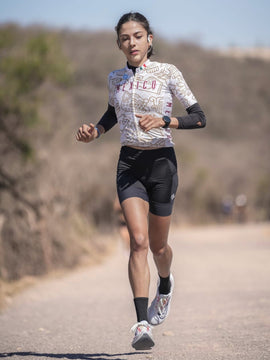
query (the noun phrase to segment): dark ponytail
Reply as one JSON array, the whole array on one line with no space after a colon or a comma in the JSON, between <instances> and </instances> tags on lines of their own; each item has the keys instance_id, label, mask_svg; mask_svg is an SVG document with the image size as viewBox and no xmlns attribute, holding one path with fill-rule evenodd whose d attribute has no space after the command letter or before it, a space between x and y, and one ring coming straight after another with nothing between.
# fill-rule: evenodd
<instances>
[{"instance_id":1,"label":"dark ponytail","mask_svg":"<svg viewBox=\"0 0 270 360\"><path fill-rule=\"evenodd\" d=\"M115 30L117 34L117 38L118 44L120 44L119 35L122 25L130 21L135 21L139 23L143 26L147 33L147 36L152 35L153 33L150 27L148 20L141 14L137 12L131 12L124 14L119 20L117 26L116 25ZM148 50L147 57L150 58L153 53L153 49L152 45L151 45Z\"/></svg>"}]
</instances>

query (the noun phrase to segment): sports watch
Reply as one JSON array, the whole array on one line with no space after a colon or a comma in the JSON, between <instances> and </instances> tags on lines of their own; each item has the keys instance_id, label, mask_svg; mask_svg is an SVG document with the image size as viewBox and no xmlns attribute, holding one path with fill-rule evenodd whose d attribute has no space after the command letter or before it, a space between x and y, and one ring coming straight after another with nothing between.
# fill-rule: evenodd
<instances>
[{"instance_id":1,"label":"sports watch","mask_svg":"<svg viewBox=\"0 0 270 360\"><path fill-rule=\"evenodd\" d=\"M162 118L165 123L163 127L164 128L168 128L171 122L171 118L167 116L163 116Z\"/></svg>"}]
</instances>

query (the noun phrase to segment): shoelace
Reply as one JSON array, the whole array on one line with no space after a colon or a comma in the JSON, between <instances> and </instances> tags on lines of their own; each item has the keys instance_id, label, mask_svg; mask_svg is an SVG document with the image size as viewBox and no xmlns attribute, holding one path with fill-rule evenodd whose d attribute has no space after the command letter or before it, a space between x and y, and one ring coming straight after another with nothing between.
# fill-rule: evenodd
<instances>
[{"instance_id":1,"label":"shoelace","mask_svg":"<svg viewBox=\"0 0 270 360\"><path fill-rule=\"evenodd\" d=\"M157 310L157 313L160 315L162 315L164 311L165 310L168 303L169 297L170 296L164 295L159 295L157 299L156 306L155 306Z\"/></svg>"}]
</instances>

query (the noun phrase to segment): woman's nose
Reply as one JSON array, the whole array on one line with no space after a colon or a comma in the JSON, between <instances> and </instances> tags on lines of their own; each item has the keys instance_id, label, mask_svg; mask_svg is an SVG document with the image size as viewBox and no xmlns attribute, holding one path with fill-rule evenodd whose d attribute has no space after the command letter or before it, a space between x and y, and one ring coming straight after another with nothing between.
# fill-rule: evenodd
<instances>
[{"instance_id":1,"label":"woman's nose","mask_svg":"<svg viewBox=\"0 0 270 360\"><path fill-rule=\"evenodd\" d=\"M134 37L131 37L130 40L130 44L131 46L135 44L135 40Z\"/></svg>"}]
</instances>

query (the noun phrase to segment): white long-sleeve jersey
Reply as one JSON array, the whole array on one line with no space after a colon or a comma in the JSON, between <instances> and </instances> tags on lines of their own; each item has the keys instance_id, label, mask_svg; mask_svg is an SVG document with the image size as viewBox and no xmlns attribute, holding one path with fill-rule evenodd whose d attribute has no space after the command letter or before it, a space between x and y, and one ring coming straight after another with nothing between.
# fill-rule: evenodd
<instances>
[{"instance_id":1,"label":"white long-sleeve jersey","mask_svg":"<svg viewBox=\"0 0 270 360\"><path fill-rule=\"evenodd\" d=\"M120 141L122 146L149 147L159 148L162 147L170 147L174 145L170 129L158 128L152 129L147 132L143 131L139 125L139 119L136 115L152 114L154 117L171 116L174 95L179 100L185 109L191 106L197 102L195 98L184 79L181 72L173 65L165 63L152 62L148 59L143 66L136 68L135 74L128 66L110 73L108 78L109 98L109 104L115 108L115 110L120 129Z\"/></svg>"}]
</instances>

